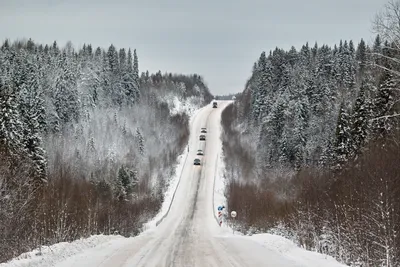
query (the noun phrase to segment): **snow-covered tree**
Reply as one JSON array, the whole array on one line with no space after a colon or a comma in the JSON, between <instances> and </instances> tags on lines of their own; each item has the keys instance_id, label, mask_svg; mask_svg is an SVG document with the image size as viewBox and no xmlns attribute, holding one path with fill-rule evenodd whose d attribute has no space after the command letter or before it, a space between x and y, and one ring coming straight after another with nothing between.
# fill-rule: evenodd
<instances>
[{"instance_id":1,"label":"snow-covered tree","mask_svg":"<svg viewBox=\"0 0 400 267\"><path fill-rule=\"evenodd\" d=\"M7 81L0 81L0 143L2 152L6 154L6 156L17 157L22 151L22 124L20 120L20 115L18 111L18 107L16 91L15 87Z\"/></svg>"},{"instance_id":2,"label":"snow-covered tree","mask_svg":"<svg viewBox=\"0 0 400 267\"><path fill-rule=\"evenodd\" d=\"M145 154L144 139L139 128L137 128L136 131L136 140L138 149L141 156L143 156Z\"/></svg>"},{"instance_id":3,"label":"snow-covered tree","mask_svg":"<svg viewBox=\"0 0 400 267\"><path fill-rule=\"evenodd\" d=\"M47 178L47 162L44 150L42 146L41 130L44 126L43 124L44 102L38 78L38 74L37 67L31 63L28 62L27 67L27 76L26 83L22 86L20 94L21 94L20 101L20 112L23 123L23 145L34 164L34 175L39 183L44 182Z\"/></svg>"},{"instance_id":4,"label":"snow-covered tree","mask_svg":"<svg viewBox=\"0 0 400 267\"><path fill-rule=\"evenodd\" d=\"M337 124L336 134L335 149L335 155L338 167L347 162L349 158L351 151L352 146L351 125L350 117L345 107L344 102L342 102L339 112Z\"/></svg>"}]
</instances>

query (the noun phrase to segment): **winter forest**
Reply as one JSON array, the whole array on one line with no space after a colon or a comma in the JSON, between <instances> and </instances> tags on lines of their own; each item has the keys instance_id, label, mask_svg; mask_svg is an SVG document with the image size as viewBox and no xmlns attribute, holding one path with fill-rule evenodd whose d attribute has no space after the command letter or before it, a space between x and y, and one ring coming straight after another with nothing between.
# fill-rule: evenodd
<instances>
[{"instance_id":1,"label":"winter forest","mask_svg":"<svg viewBox=\"0 0 400 267\"><path fill-rule=\"evenodd\" d=\"M222 116L224 157L227 169L225 175L229 182L226 191L229 208L237 211L241 230L248 233L271 232L286 236L305 248L334 256L337 260L352 266L400 266L400 145L399 102L400 54L397 23L400 19L400 5L393 2L373 25L378 35L370 45L363 41L342 40L335 46L305 44L299 49L293 47L288 51L278 48L268 53L262 52L242 93L236 97L236 101L225 109Z\"/></svg>"},{"instance_id":2,"label":"winter forest","mask_svg":"<svg viewBox=\"0 0 400 267\"><path fill-rule=\"evenodd\" d=\"M143 222L155 215L161 205L164 191L174 171L174 163L186 144L189 134L188 118L192 111L187 106L198 108L211 101L212 97L201 76L195 74L189 76L159 72L151 75L147 72L139 73L139 63L136 50L117 48L112 45L107 49L93 48L90 44L76 50L69 42L62 48L55 42L50 45L37 44L30 39L26 41L4 41L0 50L0 262L43 245L47 245L100 233L109 234L117 233L128 236L137 234Z\"/></svg>"}]
</instances>

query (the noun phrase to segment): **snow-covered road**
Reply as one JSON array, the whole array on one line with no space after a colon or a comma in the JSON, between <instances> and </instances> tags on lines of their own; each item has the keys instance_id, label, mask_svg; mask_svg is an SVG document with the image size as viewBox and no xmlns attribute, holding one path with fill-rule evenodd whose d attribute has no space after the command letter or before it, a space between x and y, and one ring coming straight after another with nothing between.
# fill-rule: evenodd
<instances>
[{"instance_id":1,"label":"snow-covered road","mask_svg":"<svg viewBox=\"0 0 400 267\"><path fill-rule=\"evenodd\" d=\"M218 159L218 152L221 148L220 133L220 122L222 109L231 102L227 101L219 101L219 107L215 109L210 105L200 110L194 117L191 124L191 134L189 142L189 154L182 171L182 176L169 212L165 219L156 227L146 231L135 238L119 239L113 240L72 256L57 264L56 267L103 267L178 266L190 267L195 266L214 266L218 267L229 266L310 266L301 264L293 258L288 257L251 238L233 234L226 228L220 228L214 216L213 191L214 176ZM201 157L202 166L193 166L197 149L203 149L206 153ZM337 262L325 260L318 264L312 266L340 266ZM202 127L207 127L206 141L199 141L199 135Z\"/></svg>"}]
</instances>

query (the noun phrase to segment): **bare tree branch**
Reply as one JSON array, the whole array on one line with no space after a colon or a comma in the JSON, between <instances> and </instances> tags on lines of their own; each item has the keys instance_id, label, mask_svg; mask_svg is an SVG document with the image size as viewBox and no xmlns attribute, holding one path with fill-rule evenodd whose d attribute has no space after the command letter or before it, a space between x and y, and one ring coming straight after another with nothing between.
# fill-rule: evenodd
<instances>
[{"instance_id":1,"label":"bare tree branch","mask_svg":"<svg viewBox=\"0 0 400 267\"><path fill-rule=\"evenodd\" d=\"M369 121L374 121L382 119L385 119L392 118L400 116L400 114L394 114L390 115L387 115L374 118Z\"/></svg>"}]
</instances>

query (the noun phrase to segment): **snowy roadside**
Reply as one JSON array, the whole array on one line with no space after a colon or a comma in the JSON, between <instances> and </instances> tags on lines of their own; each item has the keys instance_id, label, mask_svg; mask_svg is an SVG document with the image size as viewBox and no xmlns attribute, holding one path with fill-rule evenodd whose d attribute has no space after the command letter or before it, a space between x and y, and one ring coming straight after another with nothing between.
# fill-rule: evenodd
<instances>
[{"instance_id":1,"label":"snowy roadside","mask_svg":"<svg viewBox=\"0 0 400 267\"><path fill-rule=\"evenodd\" d=\"M153 229L167 216L173 201L175 193L181 180L182 172L186 162L189 153L187 144L182 154L178 156L177 163L174 176L169 179L168 183L168 187L166 191L164 196L164 200L161 208L158 214L151 220L143 225L142 231L148 231ZM197 114L204 108L196 108L192 106L185 109L185 112L189 114L190 117L189 124L192 125L192 123Z\"/></svg>"},{"instance_id":2,"label":"snowy roadside","mask_svg":"<svg viewBox=\"0 0 400 267\"><path fill-rule=\"evenodd\" d=\"M137 237L126 238L119 235L94 235L87 238L83 238L72 242L64 242L58 243L48 246L43 246L40 251L36 249L30 252L24 253L5 263L0 263L0 267L48 267L53 266L69 257L78 254L95 247L105 247L126 242ZM152 231L167 214L172 203L174 194L179 184L180 179L185 162L189 154L186 146L182 154L178 156L175 168L175 175L172 176L168 182L168 187L165 193L162 207L156 216L142 226L142 232L138 235L141 235L148 231ZM191 125L196 115L205 107L199 108L194 105L183 103L176 103L175 108L172 113L186 112L190 117L189 124Z\"/></svg>"},{"instance_id":3,"label":"snowy roadside","mask_svg":"<svg viewBox=\"0 0 400 267\"><path fill-rule=\"evenodd\" d=\"M57 263L71 256L79 253L91 248L102 245L106 246L115 241L120 241L126 239L124 237L116 235L95 235L88 238L81 239L70 242L63 242L51 245L52 246L43 246L40 252L38 248L32 251L24 253L8 262L4 263L0 263L0 267L48 267L53 266Z\"/></svg>"},{"instance_id":4,"label":"snowy roadside","mask_svg":"<svg viewBox=\"0 0 400 267\"><path fill-rule=\"evenodd\" d=\"M225 163L222 148L222 141L220 141L218 150L217 163L214 180L213 201L213 205L215 218L219 217L217 207L222 205L226 207L223 212L223 219L221 229L221 235L217 236L220 238L229 239L233 238L251 240L259 244L263 247L285 257L302 266L317 267L317 266L334 267L347 266L340 263L335 259L333 257L316 252L310 251L300 247L292 241L284 237L278 235L263 233L265 234L256 234L249 236L237 231L233 231L232 225L224 218L230 217L228 210L227 200L224 193L227 182L224 175L225 171ZM222 134L222 124L220 130Z\"/></svg>"},{"instance_id":5,"label":"snowy roadside","mask_svg":"<svg viewBox=\"0 0 400 267\"><path fill-rule=\"evenodd\" d=\"M215 175L214 182L214 190L213 203L214 213L217 218L218 218L218 209L216 209L220 206L224 206L227 207L227 200L224 194L226 183L224 176L225 166L222 150L222 148L219 150ZM222 225L222 227L226 227L226 222L227 221L223 220ZM225 209L224 208L223 215L227 214L227 210Z\"/></svg>"},{"instance_id":6,"label":"snowy roadside","mask_svg":"<svg viewBox=\"0 0 400 267\"><path fill-rule=\"evenodd\" d=\"M299 247L295 243L284 237L276 235L270 234L256 234L249 237L246 237L258 243L262 246L275 252L279 253L292 260L304 266L311 266L309 267L318 266L331 267L348 266L338 262L337 260L330 256L313 251L309 251Z\"/></svg>"},{"instance_id":7,"label":"snowy roadside","mask_svg":"<svg viewBox=\"0 0 400 267\"><path fill-rule=\"evenodd\" d=\"M285 257L302 266L315 267L319 266L328 267L338 267L347 266L340 263L335 259L333 257L316 252L310 251L300 247L292 241L282 236L271 234L255 234L251 236L244 235L243 233L236 231L233 233L232 227L224 220L223 220L220 238L228 239L233 238L241 239L242 238L253 241L268 249ZM214 193L214 211L217 217L217 207L224 204L227 208L227 200L224 193L226 182L224 176L225 167L223 155L219 154L217 171L215 176ZM229 217L228 210L224 210L224 215Z\"/></svg>"}]
</instances>

